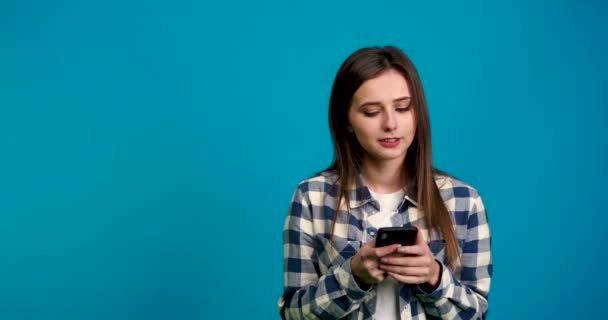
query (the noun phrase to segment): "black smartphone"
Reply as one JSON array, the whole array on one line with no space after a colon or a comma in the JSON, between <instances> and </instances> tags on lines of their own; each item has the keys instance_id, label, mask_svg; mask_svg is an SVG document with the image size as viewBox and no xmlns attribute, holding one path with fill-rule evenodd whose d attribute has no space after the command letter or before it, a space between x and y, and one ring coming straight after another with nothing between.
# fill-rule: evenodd
<instances>
[{"instance_id":1,"label":"black smartphone","mask_svg":"<svg viewBox=\"0 0 608 320\"><path fill-rule=\"evenodd\" d=\"M389 227L379 228L376 239L376 247L381 247L390 245L398 243L404 246L414 245L416 241L418 229L412 226L407 227Z\"/></svg>"}]
</instances>

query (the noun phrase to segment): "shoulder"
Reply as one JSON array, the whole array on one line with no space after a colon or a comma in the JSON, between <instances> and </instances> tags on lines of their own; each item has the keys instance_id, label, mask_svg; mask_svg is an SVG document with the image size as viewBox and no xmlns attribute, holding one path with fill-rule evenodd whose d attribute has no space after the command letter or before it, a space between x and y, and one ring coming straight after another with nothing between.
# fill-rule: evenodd
<instances>
[{"instance_id":1,"label":"shoulder","mask_svg":"<svg viewBox=\"0 0 608 320\"><path fill-rule=\"evenodd\" d=\"M333 194L338 179L338 175L333 171L323 171L301 181L298 185L298 191L304 194L312 192L321 192Z\"/></svg>"},{"instance_id":2,"label":"shoulder","mask_svg":"<svg viewBox=\"0 0 608 320\"><path fill-rule=\"evenodd\" d=\"M452 212L461 213L469 212L468 213L483 211L485 208L478 190L467 183L452 176L441 174L435 174L435 180L440 192L442 198L447 209Z\"/></svg>"},{"instance_id":3,"label":"shoulder","mask_svg":"<svg viewBox=\"0 0 608 320\"><path fill-rule=\"evenodd\" d=\"M487 221L484 205L477 189L459 179L446 175L436 175L435 180L439 188L440 193L446 207L453 216L455 224L464 228L460 231L483 224Z\"/></svg>"},{"instance_id":4,"label":"shoulder","mask_svg":"<svg viewBox=\"0 0 608 320\"><path fill-rule=\"evenodd\" d=\"M313 218L325 213L326 208L333 208L336 201L337 187L336 188L337 175L334 173L325 171L314 175L300 182L297 187L292 199L291 206L292 206L291 215L299 216L306 215L310 218Z\"/></svg>"},{"instance_id":5,"label":"shoulder","mask_svg":"<svg viewBox=\"0 0 608 320\"><path fill-rule=\"evenodd\" d=\"M454 177L444 174L435 174L434 178L440 192L445 201L451 198L480 198L478 190L473 187L465 182Z\"/></svg>"}]
</instances>

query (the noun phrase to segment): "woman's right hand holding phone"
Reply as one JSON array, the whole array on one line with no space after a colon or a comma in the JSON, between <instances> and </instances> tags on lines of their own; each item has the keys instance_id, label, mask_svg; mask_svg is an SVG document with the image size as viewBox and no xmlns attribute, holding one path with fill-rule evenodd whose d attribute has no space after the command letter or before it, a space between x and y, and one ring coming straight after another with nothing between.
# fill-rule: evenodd
<instances>
[{"instance_id":1,"label":"woman's right hand holding phone","mask_svg":"<svg viewBox=\"0 0 608 320\"><path fill-rule=\"evenodd\" d=\"M399 244L395 244L383 247L376 248L375 245L376 240L371 241L366 243L355 255L351 260L351 269L355 279L360 288L367 290L370 285L383 281L386 276L386 271L379 269L381 258L395 253L402 246Z\"/></svg>"}]
</instances>

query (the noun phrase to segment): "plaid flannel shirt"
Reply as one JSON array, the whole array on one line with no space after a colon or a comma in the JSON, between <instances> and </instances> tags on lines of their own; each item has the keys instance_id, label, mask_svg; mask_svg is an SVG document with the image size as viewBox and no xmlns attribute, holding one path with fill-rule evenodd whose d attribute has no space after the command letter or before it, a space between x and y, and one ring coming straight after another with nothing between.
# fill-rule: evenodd
<instances>
[{"instance_id":1,"label":"plaid flannel shirt","mask_svg":"<svg viewBox=\"0 0 608 320\"><path fill-rule=\"evenodd\" d=\"M356 284L350 267L351 259L362 245L375 237L377 230L368 224L366 217L379 212L379 204L371 195L361 176L357 177L360 188L350 190L350 212L346 214L346 207L342 204L337 215L333 238L330 237L337 199L336 173L324 172L300 183L294 194L284 228L284 292L278 303L282 319L373 319L376 296L375 286L365 292ZM418 225L435 257L443 266L439 286L432 292L425 292L420 286L401 284L399 293L400 319L474 319L485 318L488 306L487 299L492 275L491 240L484 206L477 191L459 180L436 174L435 179L445 204L453 220L461 258L461 267L452 271L447 265L445 242L433 232L428 240L426 225L414 199L407 194L398 211L391 218L392 226Z\"/></svg>"}]
</instances>

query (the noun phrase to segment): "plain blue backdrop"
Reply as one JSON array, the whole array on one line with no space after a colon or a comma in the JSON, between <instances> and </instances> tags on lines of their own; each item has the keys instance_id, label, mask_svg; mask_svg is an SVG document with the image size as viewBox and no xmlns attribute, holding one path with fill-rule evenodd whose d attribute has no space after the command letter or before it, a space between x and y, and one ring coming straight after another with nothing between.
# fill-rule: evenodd
<instances>
[{"instance_id":1,"label":"plain blue backdrop","mask_svg":"<svg viewBox=\"0 0 608 320\"><path fill-rule=\"evenodd\" d=\"M425 86L431 114L436 165L475 186L484 197L491 225L495 268L490 297L490 319L583 318L601 317L608 281L603 272L606 261L606 154L607 78L607 6L601 1L284 1L207 2L199 1L3 1L0 7L0 319L277 319L276 302L282 291L282 227L291 195L299 181L328 166L333 157L327 125L327 104L334 75L346 55L363 46L393 44L405 50L417 65Z\"/></svg>"}]
</instances>

